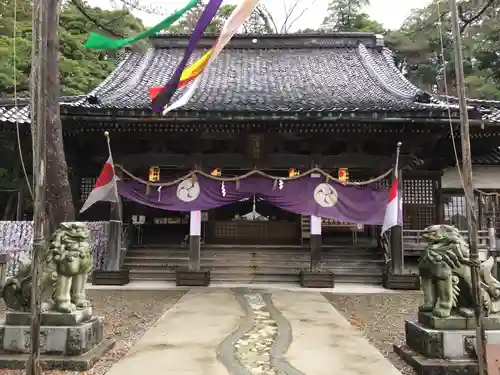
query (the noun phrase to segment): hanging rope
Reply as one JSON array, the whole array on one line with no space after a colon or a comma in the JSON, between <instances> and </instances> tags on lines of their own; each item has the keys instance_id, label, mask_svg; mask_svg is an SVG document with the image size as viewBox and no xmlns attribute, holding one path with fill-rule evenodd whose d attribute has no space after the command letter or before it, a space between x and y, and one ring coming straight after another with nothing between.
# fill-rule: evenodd
<instances>
[{"instance_id":1,"label":"hanging rope","mask_svg":"<svg viewBox=\"0 0 500 375\"><path fill-rule=\"evenodd\" d=\"M18 116L19 109L18 108L17 83L17 51L16 46L17 38L17 0L14 0L13 16L14 20L13 31L13 77L14 99L14 105L17 140L18 150L21 164L26 182L32 200L34 200L34 196L30 181L28 175L24 160L22 149Z\"/></svg>"},{"instance_id":2,"label":"hanging rope","mask_svg":"<svg viewBox=\"0 0 500 375\"><path fill-rule=\"evenodd\" d=\"M319 168L313 168L305 172L298 176L288 177L273 176L260 170L253 170L242 175L234 177L223 177L215 176L197 169L192 171L187 174L172 181L162 183L156 182L149 182L137 176L126 170L123 166L116 164L115 167L121 170L126 175L132 179L142 184L155 187L166 187L175 185L189 178L196 179L196 174L220 182L238 182L253 175L257 175L265 177L275 181L288 181L297 179L314 173L318 173L328 180L333 180L345 185L354 186L362 186L374 183L384 179L392 173L393 169L391 169L379 176L369 180L360 182L342 182L337 178Z\"/></svg>"},{"instance_id":3,"label":"hanging rope","mask_svg":"<svg viewBox=\"0 0 500 375\"><path fill-rule=\"evenodd\" d=\"M449 100L449 96L447 80L447 61L445 55L442 20L443 16L441 15L437 23L438 27L439 36L440 44L440 50L442 58L443 64L443 82L445 90L445 96L446 94L445 102L447 105L447 110L450 132L456 165L457 172L459 177L462 189L464 193L465 198L468 202L467 206L470 210L472 220L477 222L477 218L473 208L475 205L473 197L469 197L465 188L465 184L462 172L460 166L457 147L455 137L455 130L453 126L450 105ZM437 1L437 6L438 14L441 14L440 5L441 1Z\"/></svg>"}]
</instances>

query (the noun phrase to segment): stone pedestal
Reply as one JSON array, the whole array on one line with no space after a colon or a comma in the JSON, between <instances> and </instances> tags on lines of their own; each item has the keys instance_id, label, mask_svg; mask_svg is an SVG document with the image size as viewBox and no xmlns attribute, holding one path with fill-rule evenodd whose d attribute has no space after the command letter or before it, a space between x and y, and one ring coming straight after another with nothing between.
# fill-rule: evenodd
<instances>
[{"instance_id":1,"label":"stone pedestal","mask_svg":"<svg viewBox=\"0 0 500 375\"><path fill-rule=\"evenodd\" d=\"M105 270L94 270L92 276L92 284L94 285L117 286L121 286L129 284L130 280L129 275L129 269L125 268L120 270L115 271Z\"/></svg>"},{"instance_id":2,"label":"stone pedestal","mask_svg":"<svg viewBox=\"0 0 500 375\"><path fill-rule=\"evenodd\" d=\"M405 326L406 339L404 344L394 344L394 351L415 369L416 373L420 375L477 375L477 359L475 351L475 345L476 335L474 318L466 318L459 316L444 319L435 317L428 313L419 313L418 322L406 321ZM486 338L488 344L500 344L500 320L498 316L485 317Z\"/></svg>"},{"instance_id":3,"label":"stone pedestal","mask_svg":"<svg viewBox=\"0 0 500 375\"><path fill-rule=\"evenodd\" d=\"M175 270L176 278L176 286L210 286L210 271L191 271L187 269L181 269L183 268Z\"/></svg>"},{"instance_id":4,"label":"stone pedestal","mask_svg":"<svg viewBox=\"0 0 500 375\"><path fill-rule=\"evenodd\" d=\"M394 274L386 272L383 277L383 284L384 288L394 290L420 290L420 279L419 275L407 274Z\"/></svg>"},{"instance_id":5,"label":"stone pedestal","mask_svg":"<svg viewBox=\"0 0 500 375\"><path fill-rule=\"evenodd\" d=\"M334 274L331 272L326 270L316 271L302 270L299 275L300 279L300 283L301 287L308 288L334 288Z\"/></svg>"},{"instance_id":6,"label":"stone pedestal","mask_svg":"<svg viewBox=\"0 0 500 375\"><path fill-rule=\"evenodd\" d=\"M71 314L65 314L50 312L41 315L40 349L41 359L41 364L44 369L59 369L77 371L87 371L110 349L114 346L114 340L104 339L103 318L93 316L91 307ZM0 326L0 368L6 368L15 369L24 368L30 349L30 331L31 313L8 312L5 323Z\"/></svg>"}]
</instances>

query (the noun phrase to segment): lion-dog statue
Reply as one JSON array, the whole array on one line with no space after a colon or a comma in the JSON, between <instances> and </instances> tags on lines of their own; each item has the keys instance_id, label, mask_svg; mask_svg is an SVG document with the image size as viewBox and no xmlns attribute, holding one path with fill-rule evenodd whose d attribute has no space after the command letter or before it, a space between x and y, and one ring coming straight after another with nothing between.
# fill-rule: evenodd
<instances>
[{"instance_id":1,"label":"lion-dog statue","mask_svg":"<svg viewBox=\"0 0 500 375\"><path fill-rule=\"evenodd\" d=\"M79 308L84 308L90 305L85 293L86 281L92 270L92 253L90 243L90 232L85 223L77 222L67 222L61 224L51 237L41 257L42 281L41 285L42 297L42 312L53 311L63 313L70 313ZM19 271L15 276L7 280L2 292L2 296L8 308L18 311L30 311L30 305L32 278L31 273L31 261L27 259L22 259Z\"/></svg>"},{"instance_id":2,"label":"lion-dog statue","mask_svg":"<svg viewBox=\"0 0 500 375\"><path fill-rule=\"evenodd\" d=\"M470 257L469 246L456 227L449 225L435 225L427 227L424 231L423 237L427 243L424 254L419 261L419 270L424 297L424 303L418 309L422 312L431 312L434 316L444 318L448 317L453 313L467 317L474 316L474 292L472 286L471 267L480 267L480 278L481 298L486 315L500 312L500 283L491 275L491 270L495 263L492 257L481 263L472 261Z\"/></svg>"}]
</instances>

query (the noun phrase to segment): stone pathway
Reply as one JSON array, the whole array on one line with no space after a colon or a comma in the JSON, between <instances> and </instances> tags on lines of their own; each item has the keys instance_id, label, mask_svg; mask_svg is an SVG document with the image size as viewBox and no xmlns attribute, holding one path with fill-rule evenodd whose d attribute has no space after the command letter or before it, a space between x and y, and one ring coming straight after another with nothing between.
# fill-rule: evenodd
<instances>
[{"instance_id":1,"label":"stone pathway","mask_svg":"<svg viewBox=\"0 0 500 375\"><path fill-rule=\"evenodd\" d=\"M356 330L344 318L320 293L281 291L268 292L258 289L238 288L234 289L193 289L181 298L139 341L124 358L109 370L108 375L134 375L147 370L148 374L205 375L328 375L339 373L343 375L400 375L399 371Z\"/></svg>"}]
</instances>

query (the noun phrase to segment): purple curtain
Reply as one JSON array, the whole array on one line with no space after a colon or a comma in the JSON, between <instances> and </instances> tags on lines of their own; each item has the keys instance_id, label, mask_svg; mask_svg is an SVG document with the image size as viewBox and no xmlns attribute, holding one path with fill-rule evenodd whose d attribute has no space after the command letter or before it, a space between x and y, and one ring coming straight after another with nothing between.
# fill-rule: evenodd
<instances>
[{"instance_id":1,"label":"purple curtain","mask_svg":"<svg viewBox=\"0 0 500 375\"><path fill-rule=\"evenodd\" d=\"M346 222L373 225L382 225L388 198L388 190L380 190L367 186L356 186L344 185L335 181L325 182L324 176L305 175L293 180L280 180L276 181L262 176L253 175L237 182L221 182L197 174L195 179L189 178L175 185L161 188L151 187L148 193L144 184L131 180L123 180L119 182L119 193L124 197L141 204L166 210L177 211L207 210L236 202L245 198L251 198L254 194L266 200L277 207L297 214L318 216Z\"/></svg>"}]
</instances>

